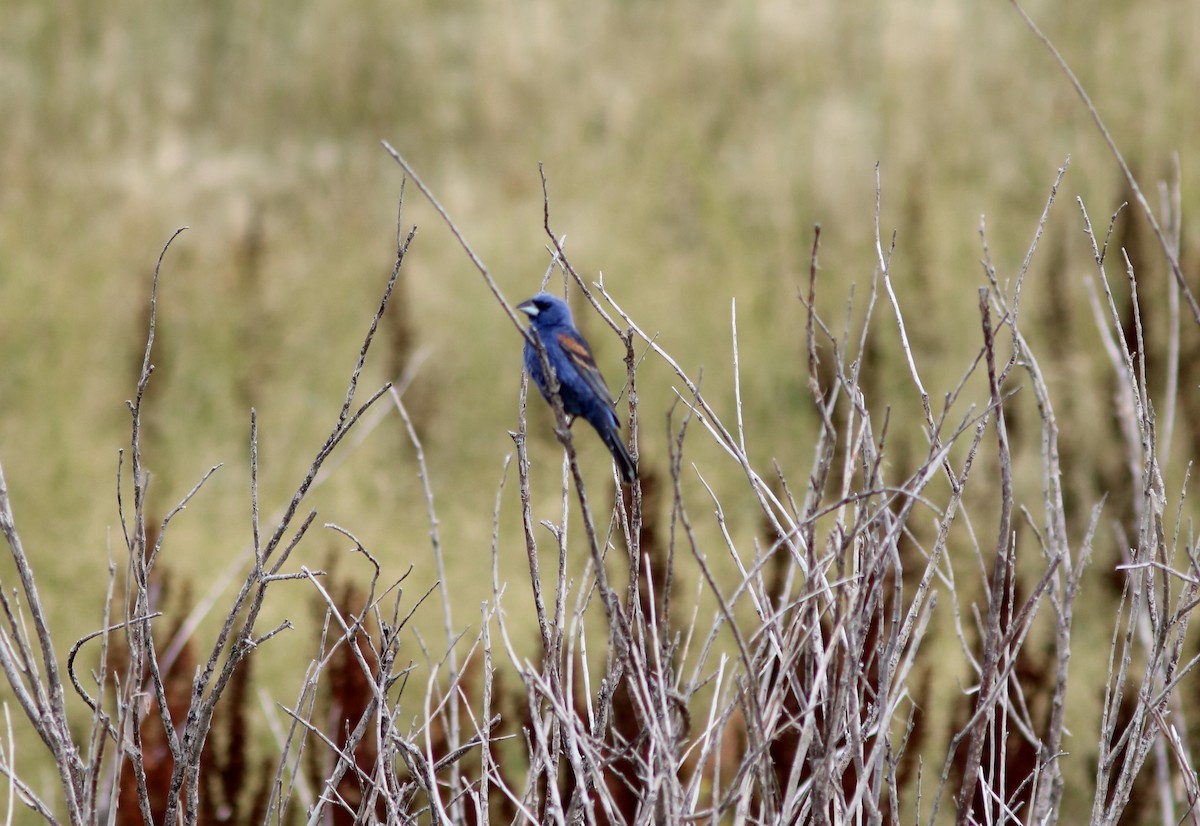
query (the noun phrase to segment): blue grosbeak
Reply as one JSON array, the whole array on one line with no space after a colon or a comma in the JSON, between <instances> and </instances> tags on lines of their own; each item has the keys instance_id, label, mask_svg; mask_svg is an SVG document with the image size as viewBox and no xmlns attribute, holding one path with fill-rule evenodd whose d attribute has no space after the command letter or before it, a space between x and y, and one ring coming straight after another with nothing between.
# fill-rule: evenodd
<instances>
[{"instance_id":1,"label":"blue grosbeak","mask_svg":"<svg viewBox=\"0 0 1200 826\"><path fill-rule=\"evenodd\" d=\"M589 345L575 327L567 303L554 295L543 292L520 304L516 308L531 318L530 333L537 336L545 348L548 361L558 378L563 409L568 415L585 419L598 433L612 455L624 482L630 484L637 478L637 469L622 440L612 397L596 365ZM551 401L548 384L537 349L530 341L526 341L524 349L524 366L547 402Z\"/></svg>"}]
</instances>

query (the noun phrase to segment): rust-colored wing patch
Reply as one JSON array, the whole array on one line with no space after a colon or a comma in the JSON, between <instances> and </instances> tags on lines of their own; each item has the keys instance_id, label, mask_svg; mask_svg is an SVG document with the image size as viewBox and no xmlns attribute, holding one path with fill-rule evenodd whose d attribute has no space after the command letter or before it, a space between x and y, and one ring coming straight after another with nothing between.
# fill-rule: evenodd
<instances>
[{"instance_id":1,"label":"rust-colored wing patch","mask_svg":"<svg viewBox=\"0 0 1200 826\"><path fill-rule=\"evenodd\" d=\"M578 363L581 363L590 367L594 367L594 359L586 346L575 338L566 333L561 333L557 336L560 344L571 358Z\"/></svg>"},{"instance_id":2,"label":"rust-colored wing patch","mask_svg":"<svg viewBox=\"0 0 1200 826\"><path fill-rule=\"evenodd\" d=\"M564 353L575 369L577 375L590 389L597 399L610 406L613 404L611 395L586 343L577 336L569 333L558 333L557 339Z\"/></svg>"}]
</instances>

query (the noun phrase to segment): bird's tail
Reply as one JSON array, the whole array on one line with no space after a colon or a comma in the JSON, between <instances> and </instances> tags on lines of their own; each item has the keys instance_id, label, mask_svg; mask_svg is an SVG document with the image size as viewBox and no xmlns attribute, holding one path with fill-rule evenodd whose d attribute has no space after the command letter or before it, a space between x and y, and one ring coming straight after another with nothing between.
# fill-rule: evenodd
<instances>
[{"instance_id":1,"label":"bird's tail","mask_svg":"<svg viewBox=\"0 0 1200 826\"><path fill-rule=\"evenodd\" d=\"M619 430L615 427L608 427L601 431L602 438L609 450L617 466L620 476L624 483L631 484L637 479L637 468L622 439Z\"/></svg>"}]
</instances>

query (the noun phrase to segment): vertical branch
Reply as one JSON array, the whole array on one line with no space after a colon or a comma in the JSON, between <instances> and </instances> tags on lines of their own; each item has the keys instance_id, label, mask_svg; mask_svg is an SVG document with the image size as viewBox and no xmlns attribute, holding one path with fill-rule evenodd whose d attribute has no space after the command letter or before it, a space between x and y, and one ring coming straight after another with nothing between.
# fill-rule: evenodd
<instances>
[{"instance_id":1,"label":"vertical branch","mask_svg":"<svg viewBox=\"0 0 1200 826\"><path fill-rule=\"evenodd\" d=\"M535 608L545 661L550 662L556 659L556 634L547 616L541 581L539 558L532 513L532 495L530 487L528 454L527 449L527 417L528 375L523 371L520 389L517 430L509 433L517 448L518 485L521 502L522 522L526 553Z\"/></svg>"},{"instance_id":2,"label":"vertical branch","mask_svg":"<svg viewBox=\"0 0 1200 826\"><path fill-rule=\"evenodd\" d=\"M903 317L891 278L890 266L892 253L895 247L895 233L892 237L891 245L886 255L883 249L880 230L881 188L880 168L877 162L876 167L875 238L877 261L888 296L892 305L900 338L900 342L912 379L919 393L927 424L933 433L934 424L928 394L918 372L905 326Z\"/></svg>"},{"instance_id":3,"label":"vertical branch","mask_svg":"<svg viewBox=\"0 0 1200 826\"><path fill-rule=\"evenodd\" d=\"M1177 280L1172 279L1168 285L1168 348L1165 368L1166 374L1164 408L1164 421L1161 444L1162 462L1164 469L1170 464L1178 400L1178 389L1180 369L1180 286ZM1178 153L1173 155L1173 181L1169 184L1163 184L1161 188L1162 210L1167 227L1170 249L1177 260L1181 253L1182 218L1181 172Z\"/></svg>"},{"instance_id":4,"label":"vertical branch","mask_svg":"<svg viewBox=\"0 0 1200 826\"><path fill-rule=\"evenodd\" d=\"M1010 549L1015 551L1010 534L1012 499L1012 468L1007 434L996 369L994 331L991 323L987 290L980 288L980 304L988 380L997 436L1001 502L984 642L984 652L974 722L970 735L962 782L957 801L957 822L964 825L970 820L973 800L979 779L978 774L987 731L991 727L998 693L997 676L1004 630L1005 587L1010 563Z\"/></svg>"},{"instance_id":5,"label":"vertical branch","mask_svg":"<svg viewBox=\"0 0 1200 826\"><path fill-rule=\"evenodd\" d=\"M416 453L419 474L424 492L427 517L430 527L429 533L438 579L438 586L442 604L443 623L447 644L446 659L449 683L457 682L459 675L455 646L456 636L452 620L451 601L439 531L439 523L434 505L434 498L422 444L400 395L393 386L390 390L392 399L402 418L407 433ZM453 750L459 746L460 738L459 702L451 701L449 705L450 730L448 747ZM452 787L458 787L458 767L456 762L452 768Z\"/></svg>"},{"instance_id":6,"label":"vertical branch","mask_svg":"<svg viewBox=\"0 0 1200 826\"><path fill-rule=\"evenodd\" d=\"M85 767L71 735L66 714L63 690L48 624L25 549L17 531L6 481L0 466L0 528L13 558L28 608L32 617L46 675L44 680L38 672L36 655L16 615L16 609L0 588L0 596L8 628L0 631L0 665L25 714L55 759L66 804L72 820L84 817ZM13 783L17 783L10 749L1 769ZM36 795L23 795L37 808L48 812Z\"/></svg>"}]
</instances>

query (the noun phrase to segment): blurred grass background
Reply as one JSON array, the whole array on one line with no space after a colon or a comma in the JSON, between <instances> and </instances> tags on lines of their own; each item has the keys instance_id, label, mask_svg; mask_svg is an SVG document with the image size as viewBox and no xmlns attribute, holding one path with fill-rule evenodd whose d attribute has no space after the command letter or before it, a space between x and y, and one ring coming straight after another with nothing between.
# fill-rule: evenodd
<instances>
[{"instance_id":1,"label":"blurred grass background","mask_svg":"<svg viewBox=\"0 0 1200 826\"><path fill-rule=\"evenodd\" d=\"M806 280L813 223L823 224L818 303L836 321L852 284L864 296L874 272L874 164L883 169L882 235L899 232L894 274L924 379L935 403L952 388L978 346L979 216L1002 276L1015 275L1058 167L1069 153L1072 163L1026 293L1026 330L1047 352L1079 520L1121 472L1122 453L1079 419L1111 397L1080 277L1091 266L1073 197L1083 196L1098 227L1125 197L1115 164L1067 82L1005 1L556 3L540 0L365 2L50 3L0 0L0 452L22 530L63 646L98 625L109 548L121 560L114 481L144 339L150 277L158 250L176 227L189 225L165 261L146 456L155 510L163 515L213 463L226 464L173 527L163 560L198 593L249 546L248 408L259 410L263 514L284 505L329 429L392 260L401 172L379 146L388 139L437 193L513 302L535 292L546 262L538 162L546 164L553 220L577 269L605 285L688 371L704 368L704 391L733 420L729 300L737 298L745 412L752 456L803 480L815 425L804 377L802 308L794 296ZM492 506L516 418L520 341L449 234L411 187L403 219L420 227L364 387L396 377L413 351L429 353L406 398L425 443L460 624L474 623L486 597ZM1028 9L1072 65L1149 192L1180 154L1185 216L1198 206L1200 5L1188 0L1084 3L1030 2ZM391 416L313 498L321 519L349 527L395 576L415 565L405 592L421 593L435 580L415 459L397 417ZM891 332L876 338L875 382L892 407L896 473L909 471L905 432L920 440L919 406ZM640 372L642 465L664 468L672 378L658 364ZM757 509L737 484L738 469L699 441L691 455L720 494L735 534L757 535ZM509 580L509 616L526 603L515 486L510 481L502 512L502 578ZM559 451L540 406L530 421L543 518L555 517ZM594 316L581 318L611 383L619 386L621 347ZM320 531L297 550L296 562L318 567L346 542ZM606 490L608 465L598 442L582 440L594 491ZM1144 298L1166 294L1161 257L1146 256ZM1190 458L1196 441L1182 424L1172 449ZM1185 237L1185 267L1195 276L1195 230ZM304 613L276 599L270 618ZM1122 232L1146 234L1132 210ZM296 651L272 642L281 663ZM1195 407L1193 380L1182 403Z\"/></svg>"}]
</instances>

